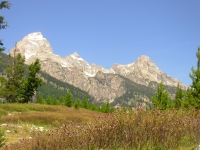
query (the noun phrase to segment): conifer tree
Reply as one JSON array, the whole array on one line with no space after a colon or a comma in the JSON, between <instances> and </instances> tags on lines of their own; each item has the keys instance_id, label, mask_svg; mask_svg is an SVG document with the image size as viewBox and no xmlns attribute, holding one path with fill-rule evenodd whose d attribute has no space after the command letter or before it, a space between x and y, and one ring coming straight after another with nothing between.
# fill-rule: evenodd
<instances>
[{"instance_id":1,"label":"conifer tree","mask_svg":"<svg viewBox=\"0 0 200 150\"><path fill-rule=\"evenodd\" d=\"M59 101L60 105L64 105L65 103L65 97L64 96L60 96L59 99Z\"/></svg>"},{"instance_id":2,"label":"conifer tree","mask_svg":"<svg viewBox=\"0 0 200 150\"><path fill-rule=\"evenodd\" d=\"M0 81L1 85L0 90L0 95L5 98L8 102L21 102L21 94L23 90L22 89L23 83L25 79L25 73L24 75L25 69L25 63L24 65L25 60L19 53L16 58L12 58L10 55L9 57L11 61L10 60L10 64L7 65L6 73L6 77L0 77Z\"/></svg>"},{"instance_id":3,"label":"conifer tree","mask_svg":"<svg viewBox=\"0 0 200 150\"><path fill-rule=\"evenodd\" d=\"M46 104L51 105L52 101L50 95L48 95L46 99Z\"/></svg>"},{"instance_id":4,"label":"conifer tree","mask_svg":"<svg viewBox=\"0 0 200 150\"><path fill-rule=\"evenodd\" d=\"M91 104L90 109L93 111L98 111L99 109L99 107L97 105L93 104Z\"/></svg>"},{"instance_id":5,"label":"conifer tree","mask_svg":"<svg viewBox=\"0 0 200 150\"><path fill-rule=\"evenodd\" d=\"M5 29L8 25L8 24L5 20L3 16L0 16L0 29ZM9 9L11 5L8 1L2 1L0 4L0 9L7 8L5 9ZM1 46L3 46L3 43L1 39L0 40L0 44L1 48L0 46L0 51L4 51L5 49L6 48Z\"/></svg>"},{"instance_id":6,"label":"conifer tree","mask_svg":"<svg viewBox=\"0 0 200 150\"><path fill-rule=\"evenodd\" d=\"M170 98L169 94L167 90L166 91L162 82L159 85L158 83L157 89L157 93L154 93L151 99L155 108L158 109L162 110L171 108L173 107L173 103L171 99Z\"/></svg>"},{"instance_id":7,"label":"conifer tree","mask_svg":"<svg viewBox=\"0 0 200 150\"><path fill-rule=\"evenodd\" d=\"M101 110L100 108L101 112L108 113L113 111L113 110L110 106L110 104L108 100L107 102L101 105Z\"/></svg>"},{"instance_id":8,"label":"conifer tree","mask_svg":"<svg viewBox=\"0 0 200 150\"><path fill-rule=\"evenodd\" d=\"M195 70L193 66L191 70L193 72L190 75L191 80L192 78L192 83L191 87L190 91L191 89L191 93L193 97L193 99L192 106L199 109L200 107L200 47L199 45L198 50L196 54L197 60L198 58L197 65L197 69Z\"/></svg>"},{"instance_id":9,"label":"conifer tree","mask_svg":"<svg viewBox=\"0 0 200 150\"><path fill-rule=\"evenodd\" d=\"M178 83L175 95L175 101L174 99L175 107L176 108L180 108L182 106L184 95L184 93L179 84L180 83Z\"/></svg>"},{"instance_id":10,"label":"conifer tree","mask_svg":"<svg viewBox=\"0 0 200 150\"><path fill-rule=\"evenodd\" d=\"M109 101L107 101L106 104L105 111L106 113L110 112L111 109Z\"/></svg>"},{"instance_id":11,"label":"conifer tree","mask_svg":"<svg viewBox=\"0 0 200 150\"><path fill-rule=\"evenodd\" d=\"M84 98L81 105L82 105L82 108L89 109L89 103L86 97L84 97Z\"/></svg>"},{"instance_id":12,"label":"conifer tree","mask_svg":"<svg viewBox=\"0 0 200 150\"><path fill-rule=\"evenodd\" d=\"M26 103L31 101L32 97L39 86L41 86L43 82L42 81L37 75L39 73L40 67L39 60L37 60L32 64L28 67L29 71L27 74L25 62L25 58L20 55L22 54L18 54L17 56L13 58L14 57L9 56L10 60L10 62L11 63L7 64L6 72L5 70L6 77L1 76L0 79L0 96L6 99L8 103L9 102L13 102Z\"/></svg>"},{"instance_id":13,"label":"conifer tree","mask_svg":"<svg viewBox=\"0 0 200 150\"><path fill-rule=\"evenodd\" d=\"M41 94L39 94L37 99L37 103L42 104L46 103L45 102Z\"/></svg>"},{"instance_id":14,"label":"conifer tree","mask_svg":"<svg viewBox=\"0 0 200 150\"><path fill-rule=\"evenodd\" d=\"M74 104L74 108L78 110L80 108L81 102L80 104L80 99L79 98L75 100Z\"/></svg>"},{"instance_id":15,"label":"conifer tree","mask_svg":"<svg viewBox=\"0 0 200 150\"><path fill-rule=\"evenodd\" d=\"M195 107L196 105L196 101L194 97L193 98L193 93L191 89L189 88L188 88L184 95L184 100L182 102L182 107L188 109L192 107Z\"/></svg>"},{"instance_id":16,"label":"conifer tree","mask_svg":"<svg viewBox=\"0 0 200 150\"><path fill-rule=\"evenodd\" d=\"M58 100L54 97L52 101L52 105L58 105L59 104Z\"/></svg>"},{"instance_id":17,"label":"conifer tree","mask_svg":"<svg viewBox=\"0 0 200 150\"><path fill-rule=\"evenodd\" d=\"M29 66L29 72L28 76L24 82L22 95L23 99L22 102L25 103L30 102L33 96L37 90L38 87L44 84L41 78L37 76L39 75L38 74L41 68L41 66L39 62L39 59L35 59L37 60Z\"/></svg>"},{"instance_id":18,"label":"conifer tree","mask_svg":"<svg viewBox=\"0 0 200 150\"><path fill-rule=\"evenodd\" d=\"M73 99L71 92L70 94L70 90L68 88L67 94L65 98L65 106L70 107L72 107L72 97Z\"/></svg>"}]
</instances>

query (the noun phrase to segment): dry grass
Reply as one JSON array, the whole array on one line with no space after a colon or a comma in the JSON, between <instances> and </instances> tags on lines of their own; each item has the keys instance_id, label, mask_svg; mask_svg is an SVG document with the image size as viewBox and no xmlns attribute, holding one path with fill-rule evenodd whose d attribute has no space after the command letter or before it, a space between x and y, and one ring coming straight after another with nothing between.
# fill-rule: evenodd
<instances>
[{"instance_id":1,"label":"dry grass","mask_svg":"<svg viewBox=\"0 0 200 150\"><path fill-rule=\"evenodd\" d=\"M59 127L63 124L67 124L73 121L74 123L79 124L85 123L88 122L94 122L95 118L104 115L103 113L89 111L84 109L75 110L74 108L70 108L63 106L55 106L36 104L1 104L0 107L1 126L0 127L1 130L5 131L5 135L7 140L7 143L11 143L16 142L21 138L25 137L29 137L33 135L36 131L36 128L40 127L44 127L47 131L48 130L52 128Z\"/></svg>"},{"instance_id":2,"label":"dry grass","mask_svg":"<svg viewBox=\"0 0 200 150\"><path fill-rule=\"evenodd\" d=\"M159 111L146 111L140 110L136 112L131 112L127 113L123 112L119 112L111 114L99 114L90 111L83 110L79 111L80 113L85 111L85 115L81 114L81 117L88 115L84 121L76 121L69 123L63 123L60 128L52 129L45 132L36 132L31 139L26 138L17 143L5 146L4 149L7 150L19 149L20 150L39 150L37 149L44 150L46 149L51 150L75 150L85 150L83 149L92 150L102 149L106 150L115 149L119 150L122 149L130 150L134 149L139 150L163 150L186 149L190 146L196 144L200 141L200 115L199 111L194 110L186 111L181 110ZM73 117L78 118L78 114L68 115L72 119ZM74 109L69 109L67 115L75 111ZM96 114L96 121L93 120L93 113ZM62 109L56 112L63 112ZM86 119L89 122L85 124ZM62 118L62 115L58 116Z\"/></svg>"}]
</instances>

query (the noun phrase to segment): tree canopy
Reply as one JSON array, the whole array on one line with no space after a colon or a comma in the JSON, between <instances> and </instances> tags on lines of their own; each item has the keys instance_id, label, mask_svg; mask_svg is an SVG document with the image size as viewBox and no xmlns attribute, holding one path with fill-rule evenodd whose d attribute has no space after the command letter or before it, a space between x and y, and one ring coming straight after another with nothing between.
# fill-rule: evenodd
<instances>
[{"instance_id":1,"label":"tree canopy","mask_svg":"<svg viewBox=\"0 0 200 150\"><path fill-rule=\"evenodd\" d=\"M3 16L0 16L0 29L5 29L8 25L8 24L5 20ZM2 1L0 4L0 9L7 8L5 9L9 9L11 5L8 1ZM2 47L3 45L2 39L0 39L0 51L4 51L5 49L5 47Z\"/></svg>"},{"instance_id":2,"label":"tree canopy","mask_svg":"<svg viewBox=\"0 0 200 150\"><path fill-rule=\"evenodd\" d=\"M7 65L5 72L5 76L0 76L0 97L2 97L8 102L14 102L25 103L30 102L38 87L42 85L43 84L42 80L37 74L39 73L40 69L40 64L38 59L27 68L27 67L24 62L25 62L25 58L19 54L14 58L10 56L10 60L9 64L5 64Z\"/></svg>"}]
</instances>

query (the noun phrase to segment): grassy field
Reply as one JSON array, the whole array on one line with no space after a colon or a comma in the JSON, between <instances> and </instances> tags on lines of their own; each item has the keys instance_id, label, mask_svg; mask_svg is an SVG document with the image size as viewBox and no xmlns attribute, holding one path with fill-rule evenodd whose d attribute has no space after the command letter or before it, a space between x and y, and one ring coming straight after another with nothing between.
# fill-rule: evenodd
<instances>
[{"instance_id":1,"label":"grassy field","mask_svg":"<svg viewBox=\"0 0 200 150\"><path fill-rule=\"evenodd\" d=\"M83 124L89 122L94 122L95 118L103 116L105 114L84 109L74 110L74 108L70 108L63 106L53 106L49 105L33 104L1 104L0 107L0 115L1 119L0 124L1 122L0 129L4 131L5 131L6 139L7 139L7 143L11 143L16 142L20 139L24 137L30 137L36 133L38 131L46 131L54 128L59 127L63 124L68 124L71 122L73 122L77 124Z\"/></svg>"},{"instance_id":2,"label":"grassy field","mask_svg":"<svg viewBox=\"0 0 200 150\"><path fill-rule=\"evenodd\" d=\"M140 150L187 150L195 148L200 142L200 112L196 110L182 111L184 110L156 111L151 110L147 111L142 110L125 112L121 111L108 114L81 109L77 110L63 106L55 106L35 104L0 104L1 124L0 129L4 131L7 142L3 149L8 150L18 149L21 150L41 150L45 149L52 150L85 150L83 149L92 150L97 150L101 149L106 150L110 150L114 149L119 150L133 150L131 149Z\"/></svg>"}]
</instances>

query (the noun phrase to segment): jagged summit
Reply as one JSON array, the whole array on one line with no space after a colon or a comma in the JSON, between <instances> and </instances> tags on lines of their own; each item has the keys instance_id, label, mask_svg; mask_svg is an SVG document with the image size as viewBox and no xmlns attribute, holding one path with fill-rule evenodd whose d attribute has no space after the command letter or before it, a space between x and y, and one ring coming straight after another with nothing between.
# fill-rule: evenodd
<instances>
[{"instance_id":1,"label":"jagged summit","mask_svg":"<svg viewBox=\"0 0 200 150\"><path fill-rule=\"evenodd\" d=\"M77 52L73 52L75 53L71 54L71 56L76 58L80 58L80 57Z\"/></svg>"},{"instance_id":2,"label":"jagged summit","mask_svg":"<svg viewBox=\"0 0 200 150\"><path fill-rule=\"evenodd\" d=\"M144 55L142 55L139 57L138 58L134 63L138 63L151 64L155 64L148 56ZM155 65L155 66L156 66L157 65Z\"/></svg>"},{"instance_id":3,"label":"jagged summit","mask_svg":"<svg viewBox=\"0 0 200 150\"><path fill-rule=\"evenodd\" d=\"M141 55L141 56L137 58L139 59L147 59L145 60L151 59L149 57L145 55Z\"/></svg>"},{"instance_id":4,"label":"jagged summit","mask_svg":"<svg viewBox=\"0 0 200 150\"><path fill-rule=\"evenodd\" d=\"M26 63L28 64L32 62L37 58L41 59L42 60L49 56L49 54L52 54L53 52L53 51L50 44L43 36L41 32L33 32L35 33L31 33L24 37L21 41L17 42L16 46L10 50L11 57L12 55L13 57L15 53L16 54L21 53L26 59Z\"/></svg>"},{"instance_id":5,"label":"jagged summit","mask_svg":"<svg viewBox=\"0 0 200 150\"><path fill-rule=\"evenodd\" d=\"M31 40L41 40L45 39L42 34L41 32L33 32L35 33L31 33L24 37Z\"/></svg>"},{"instance_id":6,"label":"jagged summit","mask_svg":"<svg viewBox=\"0 0 200 150\"><path fill-rule=\"evenodd\" d=\"M147 56L143 55L138 58L135 62L125 65L118 64L114 64L112 68L109 70L95 64L90 65L90 64L78 55L77 51L63 58L61 56L54 54L50 44L43 36L41 32L35 32L29 34L16 44L16 48L11 49L10 53L12 57L17 53L21 53L26 58L25 63L30 64L35 61L36 58L40 59L41 66L41 70L60 80L68 83L80 88L81 89L87 91L96 98L99 99L103 98L108 99L113 99L118 96L118 92L122 94L126 91L122 88L122 79L117 74L127 78L136 83L148 86L151 81L154 81L158 83L162 82L166 85L172 86L176 86L178 82L185 89L186 86L176 79L172 78L166 74L161 71L151 59ZM97 77L100 80L96 80Z\"/></svg>"},{"instance_id":7,"label":"jagged summit","mask_svg":"<svg viewBox=\"0 0 200 150\"><path fill-rule=\"evenodd\" d=\"M43 39L43 36L41 32L34 32L29 34L25 37L32 39L31 38L39 39L37 40L42 39Z\"/></svg>"}]
</instances>

